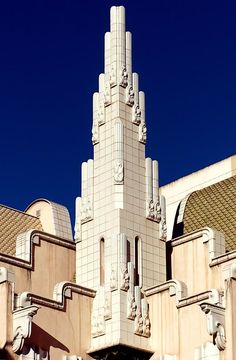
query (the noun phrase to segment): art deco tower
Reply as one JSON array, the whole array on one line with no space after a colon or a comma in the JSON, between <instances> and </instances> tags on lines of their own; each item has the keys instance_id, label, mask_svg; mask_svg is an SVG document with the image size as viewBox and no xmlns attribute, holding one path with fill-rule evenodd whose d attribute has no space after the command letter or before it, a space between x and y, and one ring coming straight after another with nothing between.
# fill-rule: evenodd
<instances>
[{"instance_id":1,"label":"art deco tower","mask_svg":"<svg viewBox=\"0 0 236 360\"><path fill-rule=\"evenodd\" d=\"M125 31L125 7L112 7L110 31L105 34L105 57L104 72L99 77L99 91L93 95L93 115L92 138L95 159L82 163L82 186L81 197L76 199L76 229L77 256L76 283L97 290L93 307L91 344L90 353L102 358L111 347L117 351L128 351L131 346L146 354L150 351L149 342L151 327L147 301L142 290L166 280L165 269L165 221L164 206L160 207L158 179L158 162L145 157L145 146L147 138L147 130L145 118L145 100L144 93L140 91L138 74L132 72L132 42L131 33Z\"/></svg>"}]
</instances>

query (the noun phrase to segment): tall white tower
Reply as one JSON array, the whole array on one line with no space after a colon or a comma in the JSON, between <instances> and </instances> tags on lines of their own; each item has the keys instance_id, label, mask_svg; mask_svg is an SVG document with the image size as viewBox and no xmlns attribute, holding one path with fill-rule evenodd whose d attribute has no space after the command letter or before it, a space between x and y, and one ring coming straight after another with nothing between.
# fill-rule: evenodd
<instances>
[{"instance_id":1,"label":"tall white tower","mask_svg":"<svg viewBox=\"0 0 236 360\"><path fill-rule=\"evenodd\" d=\"M140 91L138 74L132 72L132 42L131 33L125 31L125 8L121 7L111 7L111 19L110 32L105 33L105 56L104 73L99 75L99 91L93 94L93 115L92 140L94 147L94 159L82 163L82 186L81 197L76 199L76 232L75 237L77 250L76 280L78 284L97 290L93 308L91 343L90 353L99 359L104 358L111 351L127 355L132 347L140 350L139 358L145 359L150 357L149 337L152 330L149 318L148 304L143 293L144 289L166 280L165 257L165 223L164 206L161 215L158 180L158 162L145 157L145 146L147 138L147 130L145 118L145 102L144 93Z\"/></svg>"}]
</instances>

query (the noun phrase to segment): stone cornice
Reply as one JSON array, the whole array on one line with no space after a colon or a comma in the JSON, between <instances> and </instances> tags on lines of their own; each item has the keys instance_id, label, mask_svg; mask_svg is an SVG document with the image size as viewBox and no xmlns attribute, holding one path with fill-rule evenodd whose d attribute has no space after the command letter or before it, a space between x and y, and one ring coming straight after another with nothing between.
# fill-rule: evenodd
<instances>
[{"instance_id":1,"label":"stone cornice","mask_svg":"<svg viewBox=\"0 0 236 360\"><path fill-rule=\"evenodd\" d=\"M27 292L21 293L18 297L18 307L22 307L28 306L32 304L36 304L37 305L51 308L63 311L65 311L66 299L72 299L72 293L76 293L85 296L89 297L94 298L96 294L96 291L81 286L74 283L66 282L62 282L57 284L54 288L53 299L47 298L31 293Z\"/></svg>"},{"instance_id":2,"label":"stone cornice","mask_svg":"<svg viewBox=\"0 0 236 360\"><path fill-rule=\"evenodd\" d=\"M39 245L41 240L43 240L50 243L70 249L75 251L76 247L75 243L71 241L57 237L57 236L50 234L37 230L30 230L29 233L30 238L31 242L31 248L30 253L31 251L30 261L26 261L16 257L1 253L0 254L0 262L6 263L29 270L33 270L34 260L32 255L33 245Z\"/></svg>"},{"instance_id":3,"label":"stone cornice","mask_svg":"<svg viewBox=\"0 0 236 360\"><path fill-rule=\"evenodd\" d=\"M154 295L159 294L169 289L170 296L176 296L176 308L180 308L201 302L206 300L210 300L213 304L217 304L221 302L221 293L216 289L211 289L191 296L187 296L187 289L186 285L182 282L177 280L172 279L164 283L149 288L144 291L147 297Z\"/></svg>"}]
</instances>

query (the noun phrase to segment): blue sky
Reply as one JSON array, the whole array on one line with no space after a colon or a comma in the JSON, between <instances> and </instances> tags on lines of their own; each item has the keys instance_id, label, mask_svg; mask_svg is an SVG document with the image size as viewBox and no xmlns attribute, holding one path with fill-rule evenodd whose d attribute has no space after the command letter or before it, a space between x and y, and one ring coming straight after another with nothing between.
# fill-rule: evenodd
<instances>
[{"instance_id":1,"label":"blue sky","mask_svg":"<svg viewBox=\"0 0 236 360\"><path fill-rule=\"evenodd\" d=\"M133 70L140 74L140 89L146 93L146 118L148 130L148 140L146 155L159 160L161 184L165 184L235 153L236 113L236 28L235 21L236 1L197 1L181 0L111 1L49 0L19 1L13 0L0 2L0 154L1 158L0 203L22 210L35 199L42 197L64 204L68 207L73 218L75 197L80 194L80 163L92 157L91 131L92 119L92 94L97 90L98 76L103 70L103 35L109 28L109 8L113 5L126 5L127 30L133 33Z\"/></svg>"}]
</instances>

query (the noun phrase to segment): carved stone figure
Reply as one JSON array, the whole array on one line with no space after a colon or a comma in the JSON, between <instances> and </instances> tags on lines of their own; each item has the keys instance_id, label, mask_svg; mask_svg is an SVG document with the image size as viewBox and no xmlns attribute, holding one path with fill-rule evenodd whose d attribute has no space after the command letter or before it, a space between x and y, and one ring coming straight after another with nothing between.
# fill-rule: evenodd
<instances>
[{"instance_id":1,"label":"carved stone figure","mask_svg":"<svg viewBox=\"0 0 236 360\"><path fill-rule=\"evenodd\" d=\"M128 271L125 265L121 265L121 284L120 289L127 291L129 288L129 276Z\"/></svg>"},{"instance_id":2,"label":"carved stone figure","mask_svg":"<svg viewBox=\"0 0 236 360\"><path fill-rule=\"evenodd\" d=\"M165 241L166 241L167 237L167 229L166 220L165 217L162 221L161 228L161 239Z\"/></svg>"},{"instance_id":3,"label":"carved stone figure","mask_svg":"<svg viewBox=\"0 0 236 360\"><path fill-rule=\"evenodd\" d=\"M123 162L119 160L115 160L114 163L114 179L115 183L123 183L124 177L124 171Z\"/></svg>"},{"instance_id":4,"label":"carved stone figure","mask_svg":"<svg viewBox=\"0 0 236 360\"><path fill-rule=\"evenodd\" d=\"M127 307L127 318L132 319L130 320L134 320L135 319L137 306L135 302L135 299L131 291L128 292Z\"/></svg>"},{"instance_id":5,"label":"carved stone figure","mask_svg":"<svg viewBox=\"0 0 236 360\"><path fill-rule=\"evenodd\" d=\"M127 87L126 98L126 103L131 106L135 105L134 104L134 91L132 86L128 86L130 87Z\"/></svg>"},{"instance_id":6,"label":"carved stone figure","mask_svg":"<svg viewBox=\"0 0 236 360\"><path fill-rule=\"evenodd\" d=\"M141 110L139 106L140 105L136 105L133 110L133 120L132 122L137 125L139 125L141 121Z\"/></svg>"},{"instance_id":7,"label":"carved stone figure","mask_svg":"<svg viewBox=\"0 0 236 360\"><path fill-rule=\"evenodd\" d=\"M155 217L157 222L159 223L161 220L161 207L159 201L156 203L156 212Z\"/></svg>"},{"instance_id":8,"label":"carved stone figure","mask_svg":"<svg viewBox=\"0 0 236 360\"><path fill-rule=\"evenodd\" d=\"M151 200L147 202L147 217L153 220L154 220L155 216L155 208L153 200L151 198Z\"/></svg>"},{"instance_id":9,"label":"carved stone figure","mask_svg":"<svg viewBox=\"0 0 236 360\"><path fill-rule=\"evenodd\" d=\"M141 314L140 312L136 315L135 322L135 333L141 335L143 334L143 319Z\"/></svg>"},{"instance_id":10,"label":"carved stone figure","mask_svg":"<svg viewBox=\"0 0 236 360\"><path fill-rule=\"evenodd\" d=\"M150 337L150 319L148 314L145 314L143 318L143 335L147 337Z\"/></svg>"},{"instance_id":11,"label":"carved stone figure","mask_svg":"<svg viewBox=\"0 0 236 360\"><path fill-rule=\"evenodd\" d=\"M120 85L123 87L127 87L128 83L128 75L125 65L123 65L121 72L121 78Z\"/></svg>"},{"instance_id":12,"label":"carved stone figure","mask_svg":"<svg viewBox=\"0 0 236 360\"><path fill-rule=\"evenodd\" d=\"M147 138L147 128L145 123L140 123L139 128L139 141L142 143L146 144Z\"/></svg>"}]
</instances>

